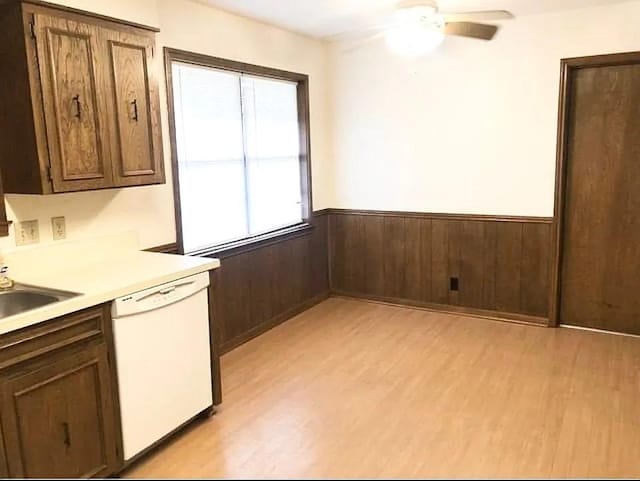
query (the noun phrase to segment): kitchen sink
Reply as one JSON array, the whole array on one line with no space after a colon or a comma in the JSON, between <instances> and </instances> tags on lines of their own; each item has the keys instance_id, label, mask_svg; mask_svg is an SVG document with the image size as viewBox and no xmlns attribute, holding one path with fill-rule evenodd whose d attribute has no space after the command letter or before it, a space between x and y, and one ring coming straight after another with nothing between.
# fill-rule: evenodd
<instances>
[{"instance_id":1,"label":"kitchen sink","mask_svg":"<svg viewBox=\"0 0 640 481\"><path fill-rule=\"evenodd\" d=\"M6 290L0 291L0 319L50 304L62 301L80 295L76 293L20 284L16 284L11 288Z\"/></svg>"}]
</instances>

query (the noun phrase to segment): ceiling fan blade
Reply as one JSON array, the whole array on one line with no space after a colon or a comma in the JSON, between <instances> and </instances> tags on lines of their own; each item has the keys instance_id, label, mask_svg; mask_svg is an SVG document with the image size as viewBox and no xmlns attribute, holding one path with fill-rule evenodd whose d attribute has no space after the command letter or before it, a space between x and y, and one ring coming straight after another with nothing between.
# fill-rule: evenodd
<instances>
[{"instance_id":1,"label":"ceiling fan blade","mask_svg":"<svg viewBox=\"0 0 640 481\"><path fill-rule=\"evenodd\" d=\"M443 13L441 14L446 22L480 21L505 20L513 19L514 15L510 12L505 10L493 10L491 11L476 11L470 12L448 13Z\"/></svg>"},{"instance_id":2,"label":"ceiling fan blade","mask_svg":"<svg viewBox=\"0 0 640 481\"><path fill-rule=\"evenodd\" d=\"M495 35L498 29L498 26L494 25L469 22L447 22L444 27L444 34L474 38L484 40L491 40Z\"/></svg>"}]
</instances>

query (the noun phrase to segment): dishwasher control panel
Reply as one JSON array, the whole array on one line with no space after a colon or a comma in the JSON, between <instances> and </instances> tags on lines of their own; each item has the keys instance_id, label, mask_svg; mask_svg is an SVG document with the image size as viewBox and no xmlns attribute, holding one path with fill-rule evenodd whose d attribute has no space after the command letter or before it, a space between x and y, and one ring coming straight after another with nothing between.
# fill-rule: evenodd
<instances>
[{"instance_id":1,"label":"dishwasher control panel","mask_svg":"<svg viewBox=\"0 0 640 481\"><path fill-rule=\"evenodd\" d=\"M115 318L136 314L163 307L182 300L208 287L209 285L209 276L208 272L203 272L192 276L180 279L128 295L119 298L114 301L112 307L112 317Z\"/></svg>"}]
</instances>

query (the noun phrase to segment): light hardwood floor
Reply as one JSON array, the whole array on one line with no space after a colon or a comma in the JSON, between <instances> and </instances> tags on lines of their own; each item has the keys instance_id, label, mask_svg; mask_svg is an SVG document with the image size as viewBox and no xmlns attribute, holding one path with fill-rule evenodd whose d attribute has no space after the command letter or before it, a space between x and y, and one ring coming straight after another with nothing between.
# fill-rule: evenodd
<instances>
[{"instance_id":1,"label":"light hardwood floor","mask_svg":"<svg viewBox=\"0 0 640 481\"><path fill-rule=\"evenodd\" d=\"M224 402L218 414L186 431L125 474L132 477L229 477L233 478L390 477L640 477L640 339L582 331L523 326L338 298L332 298L222 357Z\"/></svg>"}]
</instances>

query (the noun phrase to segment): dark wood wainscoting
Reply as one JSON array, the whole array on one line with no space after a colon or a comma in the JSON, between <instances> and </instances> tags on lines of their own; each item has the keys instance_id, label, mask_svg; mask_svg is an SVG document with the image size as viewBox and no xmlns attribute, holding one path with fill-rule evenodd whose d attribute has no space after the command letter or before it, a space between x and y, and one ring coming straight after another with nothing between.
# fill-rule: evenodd
<instances>
[{"instance_id":1,"label":"dark wood wainscoting","mask_svg":"<svg viewBox=\"0 0 640 481\"><path fill-rule=\"evenodd\" d=\"M221 260L221 267L213 273L214 301L213 310L221 354L226 352L334 294L469 314L483 317L541 324L548 324L552 235L552 218L479 216L328 209L314 213L312 228L213 254ZM175 247L167 245L152 250L169 253L175 252Z\"/></svg>"},{"instance_id":2,"label":"dark wood wainscoting","mask_svg":"<svg viewBox=\"0 0 640 481\"><path fill-rule=\"evenodd\" d=\"M262 242L229 249L210 255L220 259L221 267L215 271L212 277L214 296L213 314L217 331L215 335L221 354L226 352L314 305L329 296L328 253L328 210L313 212L311 223L312 228L269 239ZM174 243L146 249L152 252L178 254L178 245Z\"/></svg>"},{"instance_id":3,"label":"dark wood wainscoting","mask_svg":"<svg viewBox=\"0 0 640 481\"><path fill-rule=\"evenodd\" d=\"M550 255L552 243L552 218L479 216L366 211L334 210L330 214L329 233L330 285L333 293L342 294L479 315L546 324L548 319L550 276Z\"/></svg>"},{"instance_id":4,"label":"dark wood wainscoting","mask_svg":"<svg viewBox=\"0 0 640 481\"><path fill-rule=\"evenodd\" d=\"M221 262L221 266L217 271L214 302L214 317L217 321L219 345L222 353L226 352L282 322L328 297L329 293L327 246L328 217L323 210L312 217L313 228L304 232L272 240L260 245L214 254Z\"/></svg>"}]
</instances>

